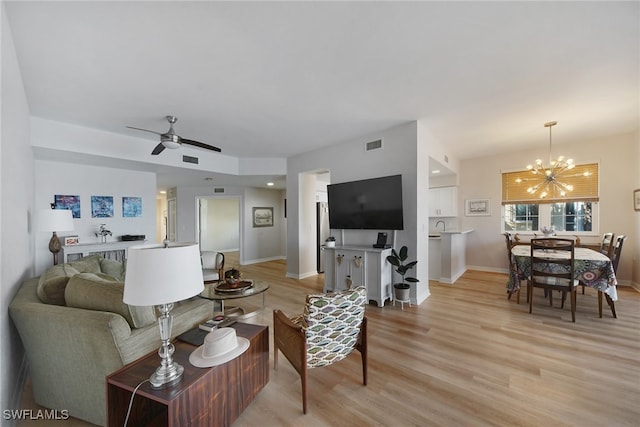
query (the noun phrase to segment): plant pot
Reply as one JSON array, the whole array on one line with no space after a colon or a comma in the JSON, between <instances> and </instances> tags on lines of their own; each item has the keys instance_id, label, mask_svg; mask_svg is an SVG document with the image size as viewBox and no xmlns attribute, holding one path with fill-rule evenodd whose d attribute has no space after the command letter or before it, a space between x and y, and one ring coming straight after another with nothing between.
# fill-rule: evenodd
<instances>
[{"instance_id":1,"label":"plant pot","mask_svg":"<svg viewBox=\"0 0 640 427\"><path fill-rule=\"evenodd\" d=\"M410 285L401 283L396 283L398 284L394 284L394 292L395 300L405 302L410 301Z\"/></svg>"}]
</instances>

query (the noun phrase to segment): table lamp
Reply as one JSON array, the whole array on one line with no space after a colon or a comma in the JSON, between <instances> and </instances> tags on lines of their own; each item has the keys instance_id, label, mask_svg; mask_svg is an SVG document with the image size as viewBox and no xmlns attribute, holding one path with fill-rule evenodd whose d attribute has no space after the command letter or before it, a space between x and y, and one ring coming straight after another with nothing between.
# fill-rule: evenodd
<instances>
[{"instance_id":1,"label":"table lamp","mask_svg":"<svg viewBox=\"0 0 640 427\"><path fill-rule=\"evenodd\" d=\"M53 256L53 264L58 265L58 253L61 249L61 243L55 231L73 231L74 227L72 212L71 210L63 209L43 209L38 212L36 218L36 229L39 231L53 232L52 236L49 242L49 249Z\"/></svg>"},{"instance_id":2,"label":"table lamp","mask_svg":"<svg viewBox=\"0 0 640 427\"><path fill-rule=\"evenodd\" d=\"M158 321L160 331L161 343L158 353L161 359L161 364L151 376L150 381L152 388L158 389L170 386L179 381L185 368L171 359L175 349L171 341L172 317L171 312L174 302L180 301L201 293L204 289L199 246L192 243L164 243L166 244L133 246L128 249L127 265L124 288L123 302L131 305L144 306L156 305L160 314Z\"/></svg>"}]
</instances>

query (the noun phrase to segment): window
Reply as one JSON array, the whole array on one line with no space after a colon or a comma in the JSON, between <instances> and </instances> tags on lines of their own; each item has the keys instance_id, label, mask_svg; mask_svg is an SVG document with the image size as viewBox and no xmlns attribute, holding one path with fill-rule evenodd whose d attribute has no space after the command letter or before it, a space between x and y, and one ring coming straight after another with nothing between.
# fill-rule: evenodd
<instances>
[{"instance_id":1,"label":"window","mask_svg":"<svg viewBox=\"0 0 640 427\"><path fill-rule=\"evenodd\" d=\"M542 226L554 226L558 234L599 234L598 227L598 163L576 166L574 173L564 178L573 185L574 190L564 198L556 194L551 194L549 198L536 198L530 194L526 190L530 185L530 171L502 172L503 232L511 231L516 232L538 232Z\"/></svg>"},{"instance_id":2,"label":"window","mask_svg":"<svg viewBox=\"0 0 640 427\"><path fill-rule=\"evenodd\" d=\"M540 204L503 204L504 218L502 232L538 232L543 225L552 225L559 234L598 234L597 221L598 203L592 202L568 202L564 203Z\"/></svg>"},{"instance_id":3,"label":"window","mask_svg":"<svg viewBox=\"0 0 640 427\"><path fill-rule=\"evenodd\" d=\"M538 229L539 220L538 209L539 205L535 204L510 204L504 206L504 231L530 231Z\"/></svg>"},{"instance_id":4,"label":"window","mask_svg":"<svg viewBox=\"0 0 640 427\"><path fill-rule=\"evenodd\" d=\"M578 232L592 232L592 202L570 202L568 203L552 203L551 208L550 223L557 231Z\"/></svg>"}]
</instances>

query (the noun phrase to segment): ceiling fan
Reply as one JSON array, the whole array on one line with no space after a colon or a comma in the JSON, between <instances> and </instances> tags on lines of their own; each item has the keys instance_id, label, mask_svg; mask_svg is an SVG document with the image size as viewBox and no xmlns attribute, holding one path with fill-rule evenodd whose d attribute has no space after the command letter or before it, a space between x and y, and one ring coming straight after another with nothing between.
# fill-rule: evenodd
<instances>
[{"instance_id":1,"label":"ceiling fan","mask_svg":"<svg viewBox=\"0 0 640 427\"><path fill-rule=\"evenodd\" d=\"M160 135L160 142L153 150L151 154L156 155L160 154L165 148L173 149L177 149L183 144L189 145L204 149L211 150L217 152L221 152L220 148L197 141L183 138L175 133L173 126L177 121L177 117L173 116L165 116L170 125L169 129L166 133L162 133L150 130L129 126L125 126L128 128L152 133Z\"/></svg>"}]
</instances>

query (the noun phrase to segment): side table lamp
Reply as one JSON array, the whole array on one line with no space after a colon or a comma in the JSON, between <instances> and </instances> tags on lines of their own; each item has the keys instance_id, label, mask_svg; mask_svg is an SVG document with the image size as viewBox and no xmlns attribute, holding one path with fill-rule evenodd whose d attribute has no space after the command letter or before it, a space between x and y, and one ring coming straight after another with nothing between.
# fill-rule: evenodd
<instances>
[{"instance_id":1,"label":"side table lamp","mask_svg":"<svg viewBox=\"0 0 640 427\"><path fill-rule=\"evenodd\" d=\"M123 301L129 305L144 306L156 305L161 315L158 318L161 341L161 346L158 352L161 359L161 364L151 376L150 381L152 388L159 389L171 386L181 379L184 368L171 359L175 349L171 341L172 318L171 311L174 303L194 296L204 291L204 284L201 267L199 246L195 244L168 243L168 244L133 246L128 249L127 266L125 279Z\"/></svg>"},{"instance_id":2,"label":"side table lamp","mask_svg":"<svg viewBox=\"0 0 640 427\"><path fill-rule=\"evenodd\" d=\"M58 265L58 254L62 248L61 243L56 233L58 231L74 231L74 225L72 213L72 210L61 209L43 209L38 212L36 218L36 228L38 231L49 232L53 233L49 243L49 249L53 256L53 264Z\"/></svg>"}]
</instances>

